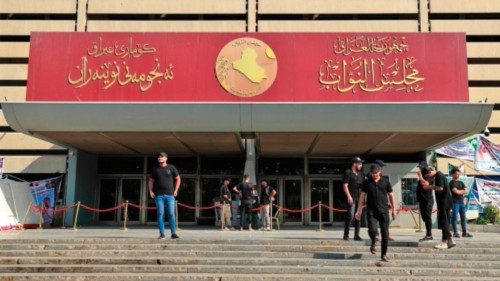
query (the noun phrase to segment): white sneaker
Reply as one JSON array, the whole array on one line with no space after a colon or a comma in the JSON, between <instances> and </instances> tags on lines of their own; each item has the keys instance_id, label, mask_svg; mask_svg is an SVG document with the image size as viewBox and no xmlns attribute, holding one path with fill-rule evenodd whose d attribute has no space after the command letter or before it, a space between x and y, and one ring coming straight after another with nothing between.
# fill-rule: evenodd
<instances>
[{"instance_id":1,"label":"white sneaker","mask_svg":"<svg viewBox=\"0 0 500 281\"><path fill-rule=\"evenodd\" d=\"M229 231L230 229L227 227L224 228L225 231Z\"/></svg>"},{"instance_id":2,"label":"white sneaker","mask_svg":"<svg viewBox=\"0 0 500 281\"><path fill-rule=\"evenodd\" d=\"M452 247L456 246L456 244L452 238L449 239L447 244L448 248L454 248Z\"/></svg>"},{"instance_id":3,"label":"white sneaker","mask_svg":"<svg viewBox=\"0 0 500 281\"><path fill-rule=\"evenodd\" d=\"M271 231L270 227L266 227L265 230L267 231Z\"/></svg>"},{"instance_id":4,"label":"white sneaker","mask_svg":"<svg viewBox=\"0 0 500 281\"><path fill-rule=\"evenodd\" d=\"M434 246L435 249L448 249L448 244L443 242L441 243L440 243Z\"/></svg>"}]
</instances>

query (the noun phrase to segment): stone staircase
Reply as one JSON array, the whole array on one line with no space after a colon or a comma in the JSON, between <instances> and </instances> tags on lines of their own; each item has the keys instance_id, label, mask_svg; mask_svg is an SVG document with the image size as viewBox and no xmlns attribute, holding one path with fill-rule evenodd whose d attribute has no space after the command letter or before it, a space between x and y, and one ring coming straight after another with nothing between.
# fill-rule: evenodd
<instances>
[{"instance_id":1,"label":"stone staircase","mask_svg":"<svg viewBox=\"0 0 500 281\"><path fill-rule=\"evenodd\" d=\"M379 262L380 256L369 254L368 242L342 241L338 239L261 239L254 240L234 239L194 239L164 240L137 238L92 238L52 239L0 239L0 280L137 280L320 280L500 280L500 242L489 243L460 241L456 248L445 250L434 250L431 244L419 244L415 242L391 242L388 255L391 261L387 263Z\"/></svg>"}]
</instances>

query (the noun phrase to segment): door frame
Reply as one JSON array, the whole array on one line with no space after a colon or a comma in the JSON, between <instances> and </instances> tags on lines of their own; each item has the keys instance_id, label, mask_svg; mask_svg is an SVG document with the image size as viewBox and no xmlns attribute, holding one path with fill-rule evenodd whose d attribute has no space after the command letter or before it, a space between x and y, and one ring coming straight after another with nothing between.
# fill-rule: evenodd
<instances>
[{"instance_id":1,"label":"door frame","mask_svg":"<svg viewBox=\"0 0 500 281\"><path fill-rule=\"evenodd\" d=\"M269 181L275 180L278 182L277 191L278 200L281 204L280 206L284 207L284 182L287 180L300 180L301 184L301 209L304 209L305 193L304 180L303 176L287 176L274 175L270 176L260 176L258 181L265 179ZM284 221L283 216L283 212L281 212L279 217L281 225L282 224L290 225L294 226L299 225L304 225L305 221L305 217L304 213L301 213L301 222L290 222Z\"/></svg>"},{"instance_id":2,"label":"door frame","mask_svg":"<svg viewBox=\"0 0 500 281\"><path fill-rule=\"evenodd\" d=\"M308 180L309 187L307 197L312 206L312 202L311 198L312 194L312 187L311 182L315 180L321 180L328 181L328 194L329 204L331 207L333 200L333 183L334 179L331 178L333 177L310 177ZM319 221L317 222L313 222L312 219L312 212L308 212L308 220L310 225L319 225ZM330 224L333 222L333 213L330 209L329 214L329 221L321 220L324 225L325 223ZM316 209L312 211L317 211Z\"/></svg>"},{"instance_id":3,"label":"door frame","mask_svg":"<svg viewBox=\"0 0 500 281\"><path fill-rule=\"evenodd\" d=\"M96 201L99 208L101 200L100 196L101 186L101 181L106 179L117 180L116 188L117 198L116 196L115 206L122 203L121 201L122 195L122 183L124 179L139 179L141 182L141 188L139 201L139 205L145 205L146 185L146 177L143 175L101 175L97 177L98 183L98 188L96 194ZM122 208L116 210L116 214L113 221L100 221L98 212L94 214L94 221L99 224L106 225L112 225L123 224L123 220L121 219L123 210ZM145 218L145 210L141 209L139 212L139 221L131 221L127 220L127 224L137 225L140 224L144 224Z\"/></svg>"}]
</instances>

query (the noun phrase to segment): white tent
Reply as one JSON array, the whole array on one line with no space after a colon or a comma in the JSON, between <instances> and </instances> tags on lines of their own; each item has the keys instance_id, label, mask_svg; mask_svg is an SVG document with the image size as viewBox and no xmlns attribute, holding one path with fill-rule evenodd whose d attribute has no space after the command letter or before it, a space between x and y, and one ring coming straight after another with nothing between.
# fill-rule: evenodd
<instances>
[{"instance_id":1,"label":"white tent","mask_svg":"<svg viewBox=\"0 0 500 281\"><path fill-rule=\"evenodd\" d=\"M8 230L20 226L29 205L33 201L28 182L20 182L7 179L0 179L0 230ZM39 215L29 211L25 224L39 224Z\"/></svg>"}]
</instances>

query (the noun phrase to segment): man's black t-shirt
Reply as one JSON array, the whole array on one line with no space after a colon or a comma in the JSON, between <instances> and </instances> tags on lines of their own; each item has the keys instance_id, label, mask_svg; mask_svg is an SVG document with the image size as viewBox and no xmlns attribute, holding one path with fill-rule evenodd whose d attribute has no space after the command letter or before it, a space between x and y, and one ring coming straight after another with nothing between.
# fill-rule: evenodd
<instances>
[{"instance_id":1,"label":"man's black t-shirt","mask_svg":"<svg viewBox=\"0 0 500 281\"><path fill-rule=\"evenodd\" d=\"M452 199L450 189L445 176L444 174L438 171L434 177L434 180L432 185L435 186L443 187L443 191L435 191L435 195L437 204L449 207L452 201Z\"/></svg>"},{"instance_id":2,"label":"man's black t-shirt","mask_svg":"<svg viewBox=\"0 0 500 281\"><path fill-rule=\"evenodd\" d=\"M459 180L451 180L449 184L450 190L450 191L454 189L454 188L460 191L463 190L467 189L466 188L465 184L461 181ZM458 195L452 192L453 203L463 203L463 195Z\"/></svg>"},{"instance_id":3,"label":"man's black t-shirt","mask_svg":"<svg viewBox=\"0 0 500 281\"><path fill-rule=\"evenodd\" d=\"M420 180L417 185L416 192L417 196L417 200L420 202L433 202L433 198L432 189L427 190L423 188L422 183L421 185Z\"/></svg>"},{"instance_id":4,"label":"man's black t-shirt","mask_svg":"<svg viewBox=\"0 0 500 281\"><path fill-rule=\"evenodd\" d=\"M253 198L252 197L252 185L251 183L241 182L243 183L239 183L236 187L237 190L241 192L241 200L244 201L249 201L251 202Z\"/></svg>"},{"instance_id":5,"label":"man's black t-shirt","mask_svg":"<svg viewBox=\"0 0 500 281\"><path fill-rule=\"evenodd\" d=\"M371 179L366 180L363 184L362 192L366 193L367 198L366 203L367 209L374 212L379 214L388 213L388 208L389 204L388 197L388 193L392 193L393 191L392 187L388 180L384 178L380 178L380 179L377 183Z\"/></svg>"},{"instance_id":6,"label":"man's black t-shirt","mask_svg":"<svg viewBox=\"0 0 500 281\"><path fill-rule=\"evenodd\" d=\"M350 169L349 169L347 170L346 170L343 176L343 183L348 185L349 192L354 202L357 202L359 198L359 194L363 184L365 177L365 176L362 171L361 171L356 174Z\"/></svg>"},{"instance_id":7,"label":"man's black t-shirt","mask_svg":"<svg viewBox=\"0 0 500 281\"><path fill-rule=\"evenodd\" d=\"M270 186L269 185L266 187L262 187L261 190L260 199L260 203L264 205L270 204L271 202L269 199L269 197L272 193L275 190Z\"/></svg>"},{"instance_id":8,"label":"man's black t-shirt","mask_svg":"<svg viewBox=\"0 0 500 281\"><path fill-rule=\"evenodd\" d=\"M221 202L230 203L231 197L231 193L228 187L223 185L222 185L220 189L220 200ZM224 195L228 196L227 197L227 199L224 198Z\"/></svg>"},{"instance_id":9,"label":"man's black t-shirt","mask_svg":"<svg viewBox=\"0 0 500 281\"><path fill-rule=\"evenodd\" d=\"M174 178L179 175L178 171L175 166L169 164L165 167L159 166L156 167L151 170L150 176L154 181L153 192L157 195L174 195Z\"/></svg>"}]
</instances>

